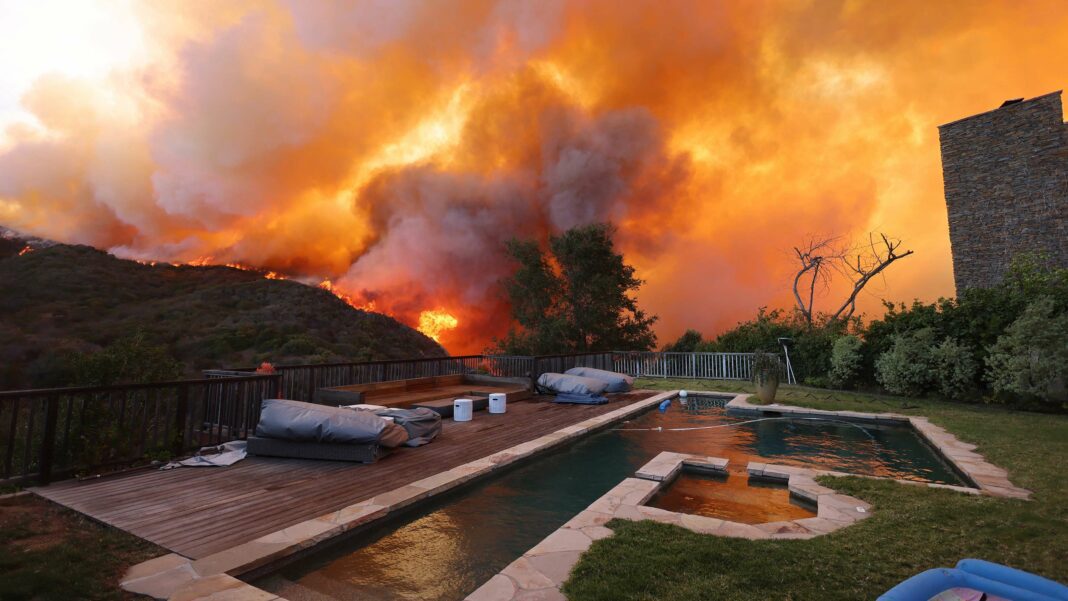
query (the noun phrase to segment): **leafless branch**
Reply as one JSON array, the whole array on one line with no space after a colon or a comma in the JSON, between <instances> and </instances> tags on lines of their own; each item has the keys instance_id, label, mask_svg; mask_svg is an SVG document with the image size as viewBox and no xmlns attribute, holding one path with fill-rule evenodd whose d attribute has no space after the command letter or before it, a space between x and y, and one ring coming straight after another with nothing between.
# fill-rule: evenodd
<instances>
[{"instance_id":1,"label":"leafless branch","mask_svg":"<svg viewBox=\"0 0 1068 601\"><path fill-rule=\"evenodd\" d=\"M855 250L855 261L842 261L840 265L851 280L853 285L851 292L836 312L832 315L831 320L848 319L852 317L856 308L856 300L859 294L872 279L898 260L911 255L915 251L909 250L899 252L902 241L889 238L886 234L880 233L877 240L874 234L869 234L868 245Z\"/></svg>"},{"instance_id":2,"label":"leafless branch","mask_svg":"<svg viewBox=\"0 0 1068 601\"><path fill-rule=\"evenodd\" d=\"M830 317L831 321L851 318L856 311L856 298L869 282L896 261L913 254L912 250L900 251L902 242L881 233L877 234L871 233L866 243L845 250L840 246L838 237L812 238L806 244L792 248L800 265L793 279L793 294L799 311L808 324L812 324L814 317L815 290L818 285L828 287L833 271L849 279L852 284L851 292L838 309Z\"/></svg>"},{"instance_id":3,"label":"leafless branch","mask_svg":"<svg viewBox=\"0 0 1068 601\"><path fill-rule=\"evenodd\" d=\"M826 238L812 238L805 244L793 249L800 264L799 268L795 275L793 285L793 293L799 310L805 319L807 323L811 324L813 320L815 293L817 285L827 286L830 278L829 268L842 257L842 253L836 247L839 239L835 236ZM807 302L802 296L802 286L807 287Z\"/></svg>"}]
</instances>

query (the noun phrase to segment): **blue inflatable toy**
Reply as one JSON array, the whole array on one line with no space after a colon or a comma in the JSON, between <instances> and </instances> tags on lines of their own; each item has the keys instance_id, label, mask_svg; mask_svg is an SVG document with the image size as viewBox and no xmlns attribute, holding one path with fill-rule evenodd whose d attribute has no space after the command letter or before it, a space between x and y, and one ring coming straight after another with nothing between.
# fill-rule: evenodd
<instances>
[{"instance_id":1,"label":"blue inflatable toy","mask_svg":"<svg viewBox=\"0 0 1068 601\"><path fill-rule=\"evenodd\" d=\"M1068 587L1042 577L1002 565L976 559L965 559L958 562L955 569L941 568L925 571L902 582L880 597L877 601L927 601L941 593L954 588L965 588L1015 601L1068 601Z\"/></svg>"}]
</instances>

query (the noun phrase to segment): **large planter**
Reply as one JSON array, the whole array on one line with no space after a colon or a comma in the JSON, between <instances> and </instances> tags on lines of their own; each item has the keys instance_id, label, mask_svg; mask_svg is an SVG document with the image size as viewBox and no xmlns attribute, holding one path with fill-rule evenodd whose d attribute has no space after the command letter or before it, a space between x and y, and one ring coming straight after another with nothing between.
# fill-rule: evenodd
<instances>
[{"instance_id":1,"label":"large planter","mask_svg":"<svg viewBox=\"0 0 1068 601\"><path fill-rule=\"evenodd\" d=\"M753 379L756 387L756 394L762 404L770 404L774 402L779 384L779 378L777 374L763 374L764 378L759 375Z\"/></svg>"}]
</instances>

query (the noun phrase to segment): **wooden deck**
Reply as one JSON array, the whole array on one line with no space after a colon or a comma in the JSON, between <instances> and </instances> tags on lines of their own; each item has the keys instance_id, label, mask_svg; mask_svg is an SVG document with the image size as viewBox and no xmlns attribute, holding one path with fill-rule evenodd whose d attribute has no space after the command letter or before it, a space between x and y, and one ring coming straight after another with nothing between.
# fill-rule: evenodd
<instances>
[{"instance_id":1,"label":"wooden deck","mask_svg":"<svg viewBox=\"0 0 1068 601\"><path fill-rule=\"evenodd\" d=\"M427 447L399 449L372 465L339 462L252 457L226 468L182 468L166 471L146 470L84 482L66 481L35 489L36 494L191 558L200 558L457 466L656 394L650 390L610 396L610 403L598 406L552 404L539 397L509 404L505 415L477 412L474 421L461 423L445 420L443 434Z\"/></svg>"}]
</instances>

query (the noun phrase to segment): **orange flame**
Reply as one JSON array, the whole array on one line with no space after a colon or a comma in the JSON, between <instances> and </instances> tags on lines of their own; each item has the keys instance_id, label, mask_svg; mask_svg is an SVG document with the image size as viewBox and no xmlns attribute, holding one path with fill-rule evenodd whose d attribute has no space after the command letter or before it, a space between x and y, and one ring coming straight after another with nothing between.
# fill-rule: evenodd
<instances>
[{"instance_id":1,"label":"orange flame","mask_svg":"<svg viewBox=\"0 0 1068 601\"><path fill-rule=\"evenodd\" d=\"M438 342L440 342L440 337L445 331L452 330L458 327L459 323L458 319L444 309L439 309L435 310L428 310L421 312L417 328L420 332Z\"/></svg>"},{"instance_id":2,"label":"orange flame","mask_svg":"<svg viewBox=\"0 0 1068 601\"><path fill-rule=\"evenodd\" d=\"M336 287L330 279L325 279L317 285L318 287L331 293L355 309L366 311L374 311L375 307L373 302L362 304L352 297Z\"/></svg>"},{"instance_id":3,"label":"orange flame","mask_svg":"<svg viewBox=\"0 0 1068 601\"><path fill-rule=\"evenodd\" d=\"M827 233L855 238L877 229L903 238L923 259L904 262L858 302L869 314L883 311L880 299L934 299L954 291L936 126L996 107L1006 98L1031 97L1065 87L1068 15L1064 0L957 2L939 20L926 18L925 1L855 2L716 2L549 2L524 4L497 0L406 3L263 0L202 9L199 2L77 3L85 35L55 28L47 3L20 2L31 18L0 23L0 40L13 31L21 69L8 97L21 99L16 113L0 112L0 223L35 236L107 249L118 256L202 265L237 261L315 284L328 275L351 306L384 312L417 327L423 310L446 306L459 324L437 332L454 352L476 351L508 330L510 309L495 285L514 268L503 247L513 237L540 241L576 225L613 220L620 250L647 283L638 294L642 308L661 317L656 328L663 343L692 327L709 335L751 315L757 306L790 306L791 246ZM118 44L108 52L97 47L100 23ZM51 35L64 42L60 67Z\"/></svg>"},{"instance_id":4,"label":"orange flame","mask_svg":"<svg viewBox=\"0 0 1068 601\"><path fill-rule=\"evenodd\" d=\"M19 251L18 256L22 256L31 252L34 250L31 246L27 245L26 245Z\"/></svg>"}]
</instances>

